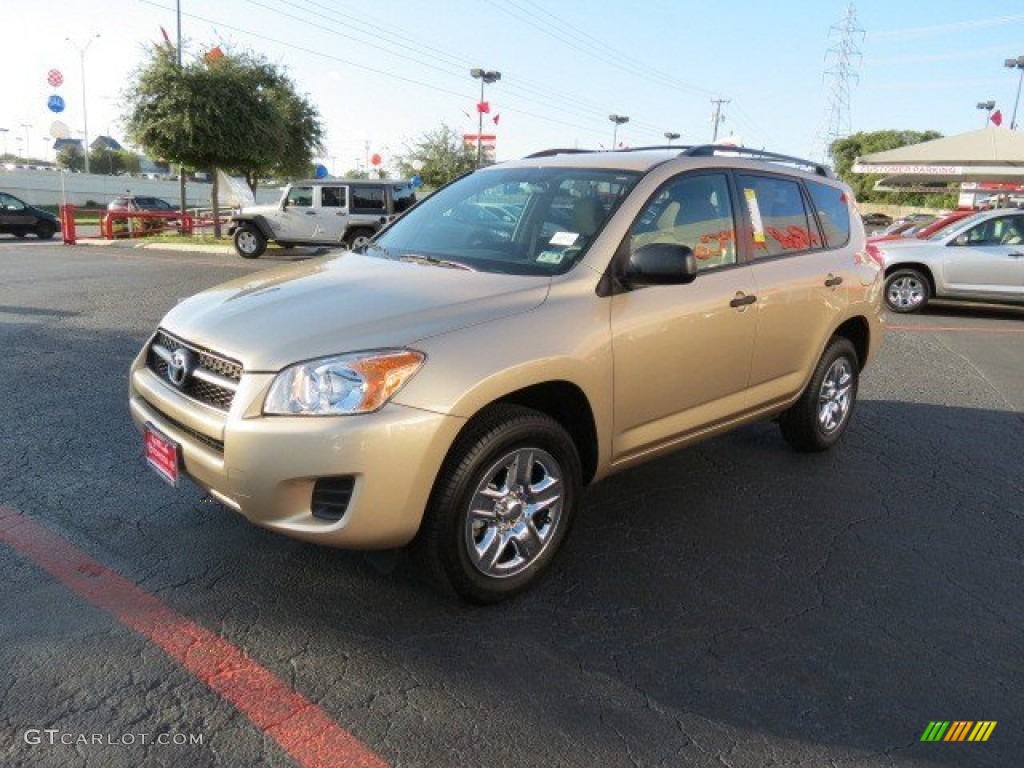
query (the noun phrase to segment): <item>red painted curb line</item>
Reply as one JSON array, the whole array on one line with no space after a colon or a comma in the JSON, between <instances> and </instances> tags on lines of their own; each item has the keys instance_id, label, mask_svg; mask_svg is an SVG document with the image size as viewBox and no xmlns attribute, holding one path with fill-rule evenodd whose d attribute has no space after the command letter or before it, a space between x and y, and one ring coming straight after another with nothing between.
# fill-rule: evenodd
<instances>
[{"instance_id":1,"label":"red painted curb line","mask_svg":"<svg viewBox=\"0 0 1024 768\"><path fill-rule=\"evenodd\" d=\"M226 640L166 606L159 599L100 563L56 533L14 510L0 505L0 540L46 571L78 595L160 647L208 687L238 709L305 768L348 766L355 768L385 768L389 765L336 723L320 708Z\"/></svg>"}]
</instances>

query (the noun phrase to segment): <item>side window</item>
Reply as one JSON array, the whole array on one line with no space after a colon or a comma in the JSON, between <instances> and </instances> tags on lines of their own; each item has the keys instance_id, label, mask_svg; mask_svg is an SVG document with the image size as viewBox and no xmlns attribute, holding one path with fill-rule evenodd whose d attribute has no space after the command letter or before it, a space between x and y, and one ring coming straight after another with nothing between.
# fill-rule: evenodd
<instances>
[{"instance_id":1,"label":"side window","mask_svg":"<svg viewBox=\"0 0 1024 768\"><path fill-rule=\"evenodd\" d=\"M346 203L346 189L343 187L321 187L321 207L345 207Z\"/></svg>"},{"instance_id":2,"label":"side window","mask_svg":"<svg viewBox=\"0 0 1024 768\"><path fill-rule=\"evenodd\" d=\"M827 247L832 248L841 247L849 242L851 229L849 201L846 193L841 189L814 181L807 181L806 185L823 230Z\"/></svg>"},{"instance_id":3,"label":"side window","mask_svg":"<svg viewBox=\"0 0 1024 768\"><path fill-rule=\"evenodd\" d=\"M288 207L312 207L313 201L313 190L311 186L302 186L300 187L292 187L288 192L286 200Z\"/></svg>"},{"instance_id":4,"label":"side window","mask_svg":"<svg viewBox=\"0 0 1024 768\"><path fill-rule=\"evenodd\" d=\"M360 210L370 212L383 212L385 208L385 192L383 187L354 187L350 189L352 198L351 207L354 210Z\"/></svg>"},{"instance_id":5,"label":"side window","mask_svg":"<svg viewBox=\"0 0 1024 768\"><path fill-rule=\"evenodd\" d=\"M641 212L630 231L630 244L631 252L651 243L672 243L688 246L695 254L699 269L703 270L736 263L736 234L727 181L723 174L688 174L677 178L658 191Z\"/></svg>"},{"instance_id":6,"label":"side window","mask_svg":"<svg viewBox=\"0 0 1024 768\"><path fill-rule=\"evenodd\" d=\"M414 188L410 185L404 186L395 186L392 191L393 201L393 213L398 214L402 213L412 207L416 203L416 198Z\"/></svg>"},{"instance_id":7,"label":"side window","mask_svg":"<svg viewBox=\"0 0 1024 768\"><path fill-rule=\"evenodd\" d=\"M804 202L799 183L793 180L776 177L746 175L738 175L742 198L749 214L755 257L774 256L801 252L822 246L816 227L812 227Z\"/></svg>"}]
</instances>

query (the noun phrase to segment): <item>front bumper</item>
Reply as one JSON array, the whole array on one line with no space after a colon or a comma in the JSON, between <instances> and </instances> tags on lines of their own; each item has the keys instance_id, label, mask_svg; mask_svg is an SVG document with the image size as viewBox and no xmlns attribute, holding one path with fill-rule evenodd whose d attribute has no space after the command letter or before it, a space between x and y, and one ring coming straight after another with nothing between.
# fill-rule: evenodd
<instances>
[{"instance_id":1,"label":"front bumper","mask_svg":"<svg viewBox=\"0 0 1024 768\"><path fill-rule=\"evenodd\" d=\"M417 532L433 483L451 444L465 422L459 418L392 404L373 414L337 417L264 417L259 411L272 374L245 374L230 410L226 413L188 398L145 366L145 352L133 364L130 377L130 412L140 431L149 422L181 446L183 472L217 499L254 523L292 537L331 546L351 548L383 548L406 545ZM354 477L353 494L344 515L334 522L312 515L312 491L317 478L345 476Z\"/></svg>"}]
</instances>

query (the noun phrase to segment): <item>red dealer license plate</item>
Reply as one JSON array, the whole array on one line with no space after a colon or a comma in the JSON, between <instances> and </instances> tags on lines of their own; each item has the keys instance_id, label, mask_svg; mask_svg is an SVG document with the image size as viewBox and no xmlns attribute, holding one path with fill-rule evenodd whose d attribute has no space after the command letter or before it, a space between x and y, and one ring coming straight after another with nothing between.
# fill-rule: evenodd
<instances>
[{"instance_id":1,"label":"red dealer license plate","mask_svg":"<svg viewBox=\"0 0 1024 768\"><path fill-rule=\"evenodd\" d=\"M148 423L144 432L145 459L150 466L164 479L173 486L177 486L179 478L180 452L178 444L168 438Z\"/></svg>"}]
</instances>

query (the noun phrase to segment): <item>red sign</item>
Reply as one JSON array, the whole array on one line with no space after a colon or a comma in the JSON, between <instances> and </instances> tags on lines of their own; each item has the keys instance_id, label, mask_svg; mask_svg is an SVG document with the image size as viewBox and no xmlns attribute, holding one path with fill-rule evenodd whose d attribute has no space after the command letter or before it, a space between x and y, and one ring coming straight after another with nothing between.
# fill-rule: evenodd
<instances>
[{"instance_id":1,"label":"red sign","mask_svg":"<svg viewBox=\"0 0 1024 768\"><path fill-rule=\"evenodd\" d=\"M62 73L56 69L50 69L47 75L47 81L50 86L54 87L58 87L63 84L64 79Z\"/></svg>"},{"instance_id":2,"label":"red sign","mask_svg":"<svg viewBox=\"0 0 1024 768\"><path fill-rule=\"evenodd\" d=\"M148 424L144 434L145 457L149 465L163 478L172 485L177 486L179 473L179 454L178 445Z\"/></svg>"}]
</instances>

